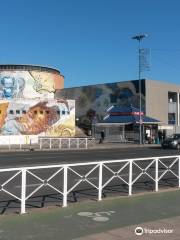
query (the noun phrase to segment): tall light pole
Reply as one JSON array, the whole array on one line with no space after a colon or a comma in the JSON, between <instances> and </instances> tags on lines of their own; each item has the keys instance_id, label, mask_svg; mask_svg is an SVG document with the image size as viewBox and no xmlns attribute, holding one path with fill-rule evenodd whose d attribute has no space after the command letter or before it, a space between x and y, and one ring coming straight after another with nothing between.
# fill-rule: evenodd
<instances>
[{"instance_id":1,"label":"tall light pole","mask_svg":"<svg viewBox=\"0 0 180 240\"><path fill-rule=\"evenodd\" d=\"M141 93L141 41L149 35L145 34L138 34L140 35L136 35L132 37L133 40L137 40L139 42L138 51L138 59L139 57L138 66L138 71L139 87L139 143L142 144L142 131L141 127L142 121L141 112L142 108Z\"/></svg>"}]
</instances>

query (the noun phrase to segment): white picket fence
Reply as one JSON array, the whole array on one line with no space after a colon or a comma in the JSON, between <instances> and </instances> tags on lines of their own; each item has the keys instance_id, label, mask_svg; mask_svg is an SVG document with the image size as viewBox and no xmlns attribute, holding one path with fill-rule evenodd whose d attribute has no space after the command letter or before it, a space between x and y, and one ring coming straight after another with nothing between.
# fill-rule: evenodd
<instances>
[{"instance_id":1,"label":"white picket fence","mask_svg":"<svg viewBox=\"0 0 180 240\"><path fill-rule=\"evenodd\" d=\"M0 202L1 200L1 192L4 192L13 198L19 200L21 204L21 214L26 213L26 204L27 200L34 196L41 189L47 186L56 193L62 196L62 206L66 208L68 201L68 196L83 182L89 185L93 189L97 191L97 200L101 202L103 190L115 179L119 180L128 187L128 194L132 196L133 186L142 176L146 175L154 184L154 189L157 193L159 189L159 182L167 173L171 173L177 180L177 186L180 187L180 155L176 156L156 157L131 159L115 160L83 163L67 164L63 164L43 166L12 168L0 169L0 177L7 174L8 178L0 185ZM19 175L20 178L19 187L21 191L20 196L13 190L18 188L17 186L11 189L7 187L9 183L16 179ZM38 181L34 190L30 191L27 183L30 176ZM36 170L44 172L50 171L54 171L47 177L45 179L35 172ZM58 176L58 185L53 185L52 180ZM71 175L73 173L77 177L76 181L72 181ZM97 179L97 183L93 183L93 179ZM127 169L127 174L123 174L125 169ZM82 169L86 169L85 173L82 173ZM62 189L58 187L62 184ZM70 182L72 186L69 186ZM60 174L62 175L60 179ZM109 175L107 175L107 171Z\"/></svg>"}]
</instances>

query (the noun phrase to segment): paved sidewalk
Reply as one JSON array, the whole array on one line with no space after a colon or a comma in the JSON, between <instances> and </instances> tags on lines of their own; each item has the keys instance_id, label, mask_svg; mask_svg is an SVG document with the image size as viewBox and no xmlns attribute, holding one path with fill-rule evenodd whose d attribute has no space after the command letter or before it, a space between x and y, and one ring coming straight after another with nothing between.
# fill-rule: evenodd
<instances>
[{"instance_id":1,"label":"paved sidewalk","mask_svg":"<svg viewBox=\"0 0 180 240\"><path fill-rule=\"evenodd\" d=\"M140 239L147 240L165 240L163 239L170 240L179 240L180 238L180 216L176 217L163 219L156 221L147 222L142 224L127 226L129 227L119 228L115 229L104 232L105 233L94 234L87 236L79 238L73 239L76 240L132 240ZM138 227L142 227L143 231L142 235L136 235L134 230Z\"/></svg>"},{"instance_id":2,"label":"paved sidewalk","mask_svg":"<svg viewBox=\"0 0 180 240\"><path fill-rule=\"evenodd\" d=\"M141 144L129 143L121 143L115 142L109 143L111 142L106 142L102 144L97 143L96 142L94 146L89 149L105 149L109 148L107 149L111 148L109 149L116 148L152 148L150 147L155 148L159 148L162 146L159 144L143 144L139 145Z\"/></svg>"},{"instance_id":3,"label":"paved sidewalk","mask_svg":"<svg viewBox=\"0 0 180 240\"><path fill-rule=\"evenodd\" d=\"M98 149L103 149L128 148L159 148L162 146L159 144L142 144L134 143L126 142L128 143L116 142L105 142L101 144L100 145L98 140L94 144L94 146L90 145L88 148L88 150L93 149L91 150ZM1 145L0 148L0 152L17 152L32 151L30 150L37 151L65 151L78 150L76 151L82 150L86 150L86 148L64 148L60 149L51 147L53 149L47 148L40 149L40 147L38 144L30 146L31 145L22 145L20 150L20 146L18 145L12 145L10 149L8 145Z\"/></svg>"},{"instance_id":4,"label":"paved sidewalk","mask_svg":"<svg viewBox=\"0 0 180 240\"><path fill-rule=\"evenodd\" d=\"M93 202L93 201L70 204L67 208L43 208L21 216L13 214L4 215L0 216L0 239L3 240L56 240L70 240L74 239L89 240L132 240L141 238L142 239L159 239L154 237L157 235L144 234L145 237L140 236L136 237L134 230L136 226L139 226L147 228L173 228L174 231L171 238L170 234L160 234L156 236L162 235L164 239L179 240L180 218L180 189L173 189L175 190L165 191L136 195L129 197L113 198L104 200L100 202Z\"/></svg>"}]
</instances>

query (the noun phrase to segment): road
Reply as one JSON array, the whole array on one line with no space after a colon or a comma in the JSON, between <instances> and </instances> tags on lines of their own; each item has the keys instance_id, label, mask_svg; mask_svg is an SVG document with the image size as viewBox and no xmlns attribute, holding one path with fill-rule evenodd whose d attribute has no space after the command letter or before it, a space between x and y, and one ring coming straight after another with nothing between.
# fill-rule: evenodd
<instances>
[{"instance_id":1,"label":"road","mask_svg":"<svg viewBox=\"0 0 180 240\"><path fill-rule=\"evenodd\" d=\"M97 161L135 158L154 157L178 155L178 150L162 150L164 149L142 147L138 148L132 148L106 149L87 150L55 151L48 152L48 151L41 152L37 151L31 152L18 152L0 153L0 169L16 167L26 167L50 165L69 163L76 163ZM51 176L59 170L58 168L51 169L47 168L42 170L31 170L27 175L27 188L26 186L27 196L32 193L35 189L41 185L43 181L47 181ZM35 198L36 206L44 206L45 201L49 204L57 203L62 199L51 187L47 185L38 190L33 196ZM69 195L68 201L76 201L83 198L93 198L97 199L97 190L94 190L92 186L85 181L82 181ZM107 186L104 190L104 196L111 196L114 194L128 195L128 185L116 177ZM74 172L68 169L68 190L81 179L80 175L85 176L93 167L82 166L84 167L73 168ZM4 189L20 198L21 194L21 174L18 175L2 187L5 188ZM136 192L148 190L154 190L154 183L148 176L143 175L136 185L135 183L133 187L133 192ZM57 189L62 192L63 184L63 171L59 171L48 183ZM9 202L14 198L3 191L0 191L0 207L3 213L9 206ZM166 187L169 186L177 186L177 179L172 178L172 174L168 172L165 177L164 181L160 184ZM98 186L98 168L88 176L88 180L95 185ZM9 179L17 172L0 173L0 186ZM103 171L103 184L109 180L112 176L112 172L104 168ZM129 171L128 167L119 175L128 183ZM123 166L119 163L115 163L109 166L115 173ZM133 168L133 179L135 179L141 171L135 165ZM155 165L152 165L149 173L155 179ZM178 164L176 163L172 169L177 175ZM145 168L148 163L141 162L141 167ZM165 170L163 166L159 166L160 170L160 173ZM166 162L169 166L172 161L171 159ZM29 204L34 206L34 202ZM8 201L8 205L4 203Z\"/></svg>"},{"instance_id":2,"label":"road","mask_svg":"<svg viewBox=\"0 0 180 240\"><path fill-rule=\"evenodd\" d=\"M21 152L16 152L0 153L0 168L18 167L27 166L45 165L56 164L69 163L86 162L106 160L128 159L131 158L141 158L150 157L167 156L176 155L180 154L178 150L164 149L152 147L142 147L140 148L130 148L102 149L80 150L51 151L47 151Z\"/></svg>"}]
</instances>

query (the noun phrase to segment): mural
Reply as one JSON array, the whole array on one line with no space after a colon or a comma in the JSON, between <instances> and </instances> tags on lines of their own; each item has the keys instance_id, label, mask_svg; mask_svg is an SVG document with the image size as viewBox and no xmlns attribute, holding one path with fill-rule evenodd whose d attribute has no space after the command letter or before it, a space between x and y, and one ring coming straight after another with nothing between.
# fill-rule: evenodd
<instances>
[{"instance_id":1,"label":"mural","mask_svg":"<svg viewBox=\"0 0 180 240\"><path fill-rule=\"evenodd\" d=\"M77 124L81 127L85 129L91 128L92 122L97 122L101 121L106 114L107 109L113 105L120 106L118 107L128 106L132 105L137 108L139 107L139 80L122 82L102 84L80 87L75 88L63 89L60 91L56 91L56 98L71 98L76 100L76 118L78 118L78 122ZM142 89L142 109L145 110L145 81L143 80L141 81Z\"/></svg>"},{"instance_id":2,"label":"mural","mask_svg":"<svg viewBox=\"0 0 180 240\"><path fill-rule=\"evenodd\" d=\"M63 76L60 75L56 73L47 72L35 71L6 71L2 70L4 71L0 71L0 98L2 99L7 98L5 99L20 98L37 98L35 97L44 98L49 98L53 99L55 90L63 87Z\"/></svg>"},{"instance_id":3,"label":"mural","mask_svg":"<svg viewBox=\"0 0 180 240\"><path fill-rule=\"evenodd\" d=\"M67 137L71 137L75 135L75 100L64 100L60 99L54 100L47 100L49 101L34 99L25 99L21 100L15 99L17 100L0 100L0 135L33 135L46 136Z\"/></svg>"}]
</instances>

